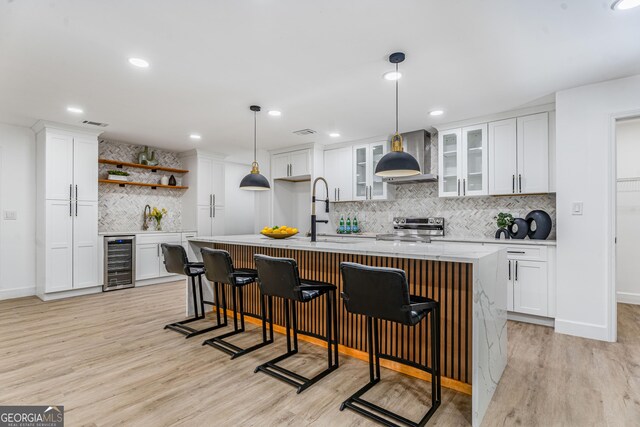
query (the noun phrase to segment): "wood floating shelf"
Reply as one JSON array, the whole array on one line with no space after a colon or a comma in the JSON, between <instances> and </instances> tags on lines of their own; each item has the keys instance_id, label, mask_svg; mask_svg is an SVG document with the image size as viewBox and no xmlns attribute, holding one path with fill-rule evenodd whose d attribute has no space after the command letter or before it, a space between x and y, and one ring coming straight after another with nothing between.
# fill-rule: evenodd
<instances>
[{"instance_id":1,"label":"wood floating shelf","mask_svg":"<svg viewBox=\"0 0 640 427\"><path fill-rule=\"evenodd\" d=\"M98 163L114 165L118 168L129 167L150 170L153 172L161 171L175 173L183 174L189 172L189 170L179 169L175 168L165 167L158 165L153 166L121 161L108 159L99 158Z\"/></svg>"},{"instance_id":2,"label":"wood floating shelf","mask_svg":"<svg viewBox=\"0 0 640 427\"><path fill-rule=\"evenodd\" d=\"M125 181L120 181L105 179L99 179L97 182L107 184L116 184L122 187L129 185L133 186L150 187L153 189L160 188L173 189L177 189L181 190L190 188L187 186L173 186L160 184L148 183L135 182Z\"/></svg>"}]
</instances>

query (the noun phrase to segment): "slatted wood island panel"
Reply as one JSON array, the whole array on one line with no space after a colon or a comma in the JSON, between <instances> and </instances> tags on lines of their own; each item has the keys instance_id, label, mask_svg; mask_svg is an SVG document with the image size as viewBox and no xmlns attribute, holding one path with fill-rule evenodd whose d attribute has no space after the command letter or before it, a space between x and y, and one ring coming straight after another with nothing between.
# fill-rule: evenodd
<instances>
[{"instance_id":1,"label":"slatted wood island panel","mask_svg":"<svg viewBox=\"0 0 640 427\"><path fill-rule=\"evenodd\" d=\"M342 280L339 270L340 262L354 262L366 265L399 268L406 271L412 294L432 298L441 303L441 368L443 377L465 384L471 384L471 354L472 264L451 262L298 250L214 243L212 247L229 251L237 268L254 268L253 254L259 254L296 259L301 278L324 281L334 284L342 291ZM383 352L418 363L431 363L427 320L412 328L385 321L381 322L381 343ZM342 300L338 298L339 343L343 348L366 352L366 328L363 316L347 313ZM298 303L300 331L325 336L324 297L308 303ZM251 316L260 317L259 292L257 285L252 285L245 291L245 309ZM284 325L283 301L276 298L274 302L274 324ZM470 392L471 388L443 380L443 385L449 385L461 391ZM227 301L231 301L231 295L227 295Z\"/></svg>"}]
</instances>

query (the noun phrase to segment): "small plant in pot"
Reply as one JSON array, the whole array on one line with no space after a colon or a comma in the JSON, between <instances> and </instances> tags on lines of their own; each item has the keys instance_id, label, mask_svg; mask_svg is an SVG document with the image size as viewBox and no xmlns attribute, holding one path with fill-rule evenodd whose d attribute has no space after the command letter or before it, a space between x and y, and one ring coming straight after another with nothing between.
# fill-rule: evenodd
<instances>
[{"instance_id":1,"label":"small plant in pot","mask_svg":"<svg viewBox=\"0 0 640 427\"><path fill-rule=\"evenodd\" d=\"M500 212L495 218L498 228L495 235L495 239L500 239L503 233L506 239L510 238L509 227L515 222L514 218L512 214L504 213Z\"/></svg>"},{"instance_id":2,"label":"small plant in pot","mask_svg":"<svg viewBox=\"0 0 640 427\"><path fill-rule=\"evenodd\" d=\"M128 181L128 179L129 173L124 171L118 170L109 170L108 173L108 178L109 180L120 181Z\"/></svg>"}]
</instances>

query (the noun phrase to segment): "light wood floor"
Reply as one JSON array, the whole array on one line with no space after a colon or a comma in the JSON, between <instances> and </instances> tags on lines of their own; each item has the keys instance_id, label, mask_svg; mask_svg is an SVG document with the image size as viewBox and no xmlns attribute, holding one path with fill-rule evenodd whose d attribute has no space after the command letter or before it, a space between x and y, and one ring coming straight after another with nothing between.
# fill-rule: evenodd
<instances>
[{"instance_id":1,"label":"light wood floor","mask_svg":"<svg viewBox=\"0 0 640 427\"><path fill-rule=\"evenodd\" d=\"M291 387L261 373L253 374L253 367L284 351L284 338L276 334L276 343L231 362L228 356L200 343L211 334L186 340L177 333L163 329L164 324L184 316L184 284L180 282L44 303L34 297L0 301L0 404L64 404L67 426L96 425L161 426L165 425L214 426L369 426L370 422L349 411L339 412L339 403L368 381L367 363L342 356L340 369L299 395ZM640 419L640 307L620 305L619 343L608 344L555 334L549 328L509 322L509 363L483 425L551 426L556 425L636 425ZM414 420L421 416L430 397L430 384L383 369L383 383L365 396ZM428 425L463 426L470 424L470 397L443 388L443 404ZM307 375L322 368L326 352L318 347L301 342L302 354L284 365ZM254 329L235 341L241 345L258 341L260 332Z\"/></svg>"}]
</instances>

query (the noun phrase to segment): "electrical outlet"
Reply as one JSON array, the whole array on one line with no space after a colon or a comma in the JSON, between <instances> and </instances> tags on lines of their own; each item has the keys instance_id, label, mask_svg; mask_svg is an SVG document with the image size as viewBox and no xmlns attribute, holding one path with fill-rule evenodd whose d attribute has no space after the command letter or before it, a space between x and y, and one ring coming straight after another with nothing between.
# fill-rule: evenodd
<instances>
[{"instance_id":1,"label":"electrical outlet","mask_svg":"<svg viewBox=\"0 0 640 427\"><path fill-rule=\"evenodd\" d=\"M572 202L572 215L582 215L583 213L583 202Z\"/></svg>"},{"instance_id":2,"label":"electrical outlet","mask_svg":"<svg viewBox=\"0 0 640 427\"><path fill-rule=\"evenodd\" d=\"M17 211L11 210L5 210L3 213L3 218L6 220L17 220Z\"/></svg>"}]
</instances>

